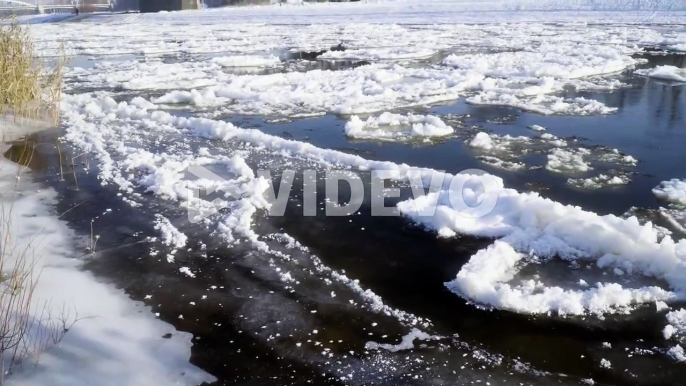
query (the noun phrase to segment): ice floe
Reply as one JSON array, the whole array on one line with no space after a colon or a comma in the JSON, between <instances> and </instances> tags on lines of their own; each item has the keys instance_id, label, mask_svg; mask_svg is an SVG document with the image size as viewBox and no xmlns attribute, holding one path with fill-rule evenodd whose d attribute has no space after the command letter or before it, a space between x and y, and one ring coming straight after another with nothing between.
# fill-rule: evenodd
<instances>
[{"instance_id":1,"label":"ice floe","mask_svg":"<svg viewBox=\"0 0 686 386\"><path fill-rule=\"evenodd\" d=\"M386 112L378 116L370 116L365 120L361 119L357 116L352 116L345 127L345 132L348 137L359 139L394 140L404 140L416 137L430 138L433 137L443 137L453 134L454 130L437 116L427 115L417 115L411 114L403 115Z\"/></svg>"},{"instance_id":2,"label":"ice floe","mask_svg":"<svg viewBox=\"0 0 686 386\"><path fill-rule=\"evenodd\" d=\"M673 66L657 66L659 67L648 69L641 69L636 71L637 74L658 79L671 81L682 82L686 82L686 69L681 68Z\"/></svg>"},{"instance_id":3,"label":"ice floe","mask_svg":"<svg viewBox=\"0 0 686 386\"><path fill-rule=\"evenodd\" d=\"M272 66L281 62L279 57L273 55L269 56L256 56L239 55L235 56L231 56L213 57L212 62L224 67L253 67Z\"/></svg>"},{"instance_id":4,"label":"ice floe","mask_svg":"<svg viewBox=\"0 0 686 386\"><path fill-rule=\"evenodd\" d=\"M567 183L570 185L585 189L598 189L607 186L612 186L625 185L629 183L632 179L627 175L611 175L601 174L594 177L582 179L569 179Z\"/></svg>"},{"instance_id":5,"label":"ice floe","mask_svg":"<svg viewBox=\"0 0 686 386\"><path fill-rule=\"evenodd\" d=\"M376 61L381 60L396 60L419 59L430 57L437 52L433 50L424 48L404 48L387 48L365 49L357 49L341 51L337 51L331 50L319 56L320 59L347 60L372 60Z\"/></svg>"},{"instance_id":6,"label":"ice floe","mask_svg":"<svg viewBox=\"0 0 686 386\"><path fill-rule=\"evenodd\" d=\"M555 148L548 156L548 160L545 168L553 172L564 173L577 173L592 170L592 168L589 163L584 160L584 157L590 155L591 151L585 148L573 149L567 149Z\"/></svg>"},{"instance_id":7,"label":"ice floe","mask_svg":"<svg viewBox=\"0 0 686 386\"><path fill-rule=\"evenodd\" d=\"M672 179L668 181L663 181L659 186L655 187L652 191L657 197L663 200L674 203L686 205L686 181L678 179Z\"/></svg>"}]
</instances>

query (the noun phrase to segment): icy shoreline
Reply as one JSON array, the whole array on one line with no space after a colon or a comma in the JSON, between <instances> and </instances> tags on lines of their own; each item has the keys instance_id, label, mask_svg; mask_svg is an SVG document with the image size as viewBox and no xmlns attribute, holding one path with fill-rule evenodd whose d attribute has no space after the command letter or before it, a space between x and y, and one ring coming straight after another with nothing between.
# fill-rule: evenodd
<instances>
[{"instance_id":1,"label":"icy shoreline","mask_svg":"<svg viewBox=\"0 0 686 386\"><path fill-rule=\"evenodd\" d=\"M36 258L34 273L41 272L35 289L32 314L39 316L45 303L49 305L47 312L57 318L62 316L76 322L57 345L49 344L43 353L36 352L13 370L6 380L11 385L123 385L179 384L189 386L215 380L212 376L189 363L192 335L180 331L155 317L150 310L111 285L102 282L80 267L85 256L73 246L77 236L53 211L58 196L54 190L32 181L31 171L0 156L0 206L9 218L3 218L2 236L9 233L19 249L28 248L28 253ZM6 121L3 128L4 141L16 140L29 133L25 128L8 127ZM46 327L33 327L31 335ZM171 338L163 339L164 334L170 334Z\"/></svg>"}]
</instances>

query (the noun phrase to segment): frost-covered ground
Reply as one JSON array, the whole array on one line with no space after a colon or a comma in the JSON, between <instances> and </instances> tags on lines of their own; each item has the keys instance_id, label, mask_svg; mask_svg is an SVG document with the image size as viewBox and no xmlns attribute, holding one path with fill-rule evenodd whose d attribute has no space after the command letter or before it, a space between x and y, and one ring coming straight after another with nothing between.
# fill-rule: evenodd
<instances>
[{"instance_id":1,"label":"frost-covered ground","mask_svg":"<svg viewBox=\"0 0 686 386\"><path fill-rule=\"evenodd\" d=\"M610 383L655 381L657 368L685 360L681 340L686 333L682 308L686 295L686 253L683 175L671 175L643 190L665 201L654 210L671 228L657 227L641 214L621 216L570 204L563 195L539 193L522 182L515 189L506 182L543 174L578 192L636 189L641 163L656 165L629 152L638 148L622 140L605 143L579 137L580 127L561 133L556 122L612 119L631 107L608 97L659 80L666 90L682 90L683 65L655 65L645 57L646 50L677 57L686 44L685 11L681 2L665 2L655 11L640 10L618 1L595 2L596 12L586 2L566 3L573 11L560 12L557 2L399 2L247 8L145 15L97 15L77 22L33 25L37 46L46 57L63 49L74 58L66 75L61 137L74 156L89 158L91 163L77 169L96 173L79 177L84 190L106 202L116 202L126 220L111 219L113 233L129 234L128 227L147 226L146 238L136 243L137 258L155 267L143 288L162 292L142 299L170 313L184 328L228 340L206 350L222 350L242 342L230 355L273 356L323 372L327 381L348 384L419 382L564 383L574 384L595 377ZM363 175L384 170L402 193L395 206L404 217L390 225L360 214L349 219L355 231L375 234L368 240L328 219L268 219L267 179L257 171L265 168L280 176L287 170L338 170ZM521 342L488 342L490 333L470 332L472 312L493 321L505 317L539 353L547 352L561 341L528 339L525 332L537 327L513 314L531 315L538 324L567 318L581 329L613 329L644 316L659 325L659 342L645 330L613 347L570 348L566 364L551 363L521 349ZM410 264L382 251L403 252L392 243L441 253L415 252L431 262L410 261L419 278L407 277L403 291L387 290L382 269L354 269L373 265L373 255L401 267ZM481 217L464 217L449 199L459 181L470 197L497 203ZM483 192L469 184L475 176L456 173L453 157L470 157L493 173L480 176ZM348 237L365 258L351 267L336 260L336 252L326 248ZM538 122L516 132L505 133L513 118L498 111L527 114ZM217 366L211 372L225 382L247 381L240 371ZM245 331L270 353L254 352L240 336ZM204 201L189 195L189 189L223 192ZM412 226L423 227L414 246L402 242ZM434 261L446 261L443 272L421 275L424 265L435 268ZM162 277L171 276L186 292L165 287ZM414 200L408 193L419 185L430 193ZM379 143L374 151L360 151L354 144ZM448 321L463 316L466 324L454 329ZM443 303L455 308L454 317L442 315ZM408 159L385 159L391 148ZM684 120L675 106L669 124ZM446 142L455 153L431 151ZM458 114L442 112L442 106L458 106ZM278 127L298 128L307 134L300 136ZM232 279L217 286L214 280L223 274ZM659 375L678 378L677 369ZM323 182L304 179L302 187ZM477 309L498 310L484 316ZM392 296L397 291L413 301Z\"/></svg>"}]
</instances>

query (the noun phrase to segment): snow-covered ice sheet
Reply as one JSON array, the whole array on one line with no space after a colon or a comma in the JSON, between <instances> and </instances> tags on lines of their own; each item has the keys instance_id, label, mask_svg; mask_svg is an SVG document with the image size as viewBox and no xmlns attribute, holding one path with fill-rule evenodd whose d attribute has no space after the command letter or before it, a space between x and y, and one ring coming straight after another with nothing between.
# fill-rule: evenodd
<instances>
[{"instance_id":1,"label":"snow-covered ice sheet","mask_svg":"<svg viewBox=\"0 0 686 386\"><path fill-rule=\"evenodd\" d=\"M345 132L347 136L357 139L369 139L393 141L396 140L405 140L417 137L421 137L426 139L434 137L444 137L453 134L454 130L437 116L427 115L417 115L411 114L403 115L386 112L378 116L371 116L364 120L355 115L351 117L345 128Z\"/></svg>"},{"instance_id":2,"label":"snow-covered ice sheet","mask_svg":"<svg viewBox=\"0 0 686 386\"><path fill-rule=\"evenodd\" d=\"M673 66L658 66L658 67L649 69L645 69L637 70L636 73L645 76L663 80L681 82L686 82L686 69L680 68Z\"/></svg>"},{"instance_id":3,"label":"snow-covered ice sheet","mask_svg":"<svg viewBox=\"0 0 686 386\"><path fill-rule=\"evenodd\" d=\"M583 158L591 153L588 149L568 150L560 148L555 148L548 156L548 161L546 165L546 168L551 171L561 173L572 173L585 172L592 169L590 165Z\"/></svg>"},{"instance_id":4,"label":"snow-covered ice sheet","mask_svg":"<svg viewBox=\"0 0 686 386\"><path fill-rule=\"evenodd\" d=\"M209 117L230 114L294 115L299 114L368 114L465 98L469 103L504 105L544 114L583 115L613 113L616 109L596 100L558 95L564 90L610 90L623 86L613 74L628 69L637 63L632 54L641 51L640 45L663 41L674 34L648 28L638 29L625 25L594 25L523 23L474 25L460 24L415 26L364 22L283 26L263 22L228 24L221 22L221 17L239 15L241 10L203 11L203 20L191 30L178 27L195 20L192 12L163 15L144 15L113 34L109 26L94 23L33 26L40 53L56 52L64 44L69 55L81 58L97 54L95 65L84 65L81 61L67 73L68 87L76 89L105 87L135 90L171 90L158 98L159 103L186 104L208 111ZM323 52L319 59L367 60L373 64L339 71L313 70L302 72L235 74L236 67L253 66L279 67L298 60L300 52ZM443 58L441 64L396 62L401 59L427 58ZM346 50L330 50L340 44ZM121 55L126 60L106 55Z\"/></svg>"},{"instance_id":5,"label":"snow-covered ice sheet","mask_svg":"<svg viewBox=\"0 0 686 386\"><path fill-rule=\"evenodd\" d=\"M569 179L567 184L574 186L585 189L598 189L607 186L613 186L624 185L628 184L632 180L629 176L625 174L615 175L599 174L598 176L582 179Z\"/></svg>"},{"instance_id":6,"label":"snow-covered ice sheet","mask_svg":"<svg viewBox=\"0 0 686 386\"><path fill-rule=\"evenodd\" d=\"M357 49L341 51L329 51L320 56L321 59L344 60L372 60L376 61L381 60L396 60L419 59L431 57L438 52L428 49L396 48L379 48L377 49Z\"/></svg>"},{"instance_id":7,"label":"snow-covered ice sheet","mask_svg":"<svg viewBox=\"0 0 686 386\"><path fill-rule=\"evenodd\" d=\"M653 189L653 193L659 198L669 202L686 205L686 181L678 179L672 179L668 181L664 181L658 186Z\"/></svg>"},{"instance_id":8,"label":"snow-covered ice sheet","mask_svg":"<svg viewBox=\"0 0 686 386\"><path fill-rule=\"evenodd\" d=\"M235 56L229 56L215 57L211 61L224 67L254 67L271 66L280 63L279 57L273 55L269 56L254 56L239 55Z\"/></svg>"}]
</instances>

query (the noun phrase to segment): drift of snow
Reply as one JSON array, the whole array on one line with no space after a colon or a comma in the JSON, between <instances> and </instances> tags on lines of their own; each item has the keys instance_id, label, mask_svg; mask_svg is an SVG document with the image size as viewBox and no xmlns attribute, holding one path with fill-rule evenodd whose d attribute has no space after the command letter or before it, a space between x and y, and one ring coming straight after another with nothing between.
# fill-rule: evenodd
<instances>
[{"instance_id":1,"label":"drift of snow","mask_svg":"<svg viewBox=\"0 0 686 386\"><path fill-rule=\"evenodd\" d=\"M401 140L416 137L441 137L449 135L453 133L453 128L444 123L439 117L428 115L417 115L411 114L405 115L395 114L386 112L377 117L372 116L363 121L357 116L352 116L345 127L346 136L358 139Z\"/></svg>"}]
</instances>

